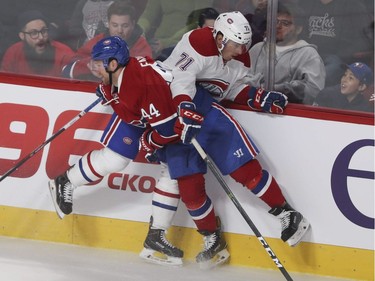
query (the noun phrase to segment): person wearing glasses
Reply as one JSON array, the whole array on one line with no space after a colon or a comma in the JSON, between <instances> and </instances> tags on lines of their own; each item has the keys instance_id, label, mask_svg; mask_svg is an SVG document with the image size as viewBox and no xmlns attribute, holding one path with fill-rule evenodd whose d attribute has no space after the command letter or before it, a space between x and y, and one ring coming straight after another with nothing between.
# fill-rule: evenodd
<instances>
[{"instance_id":1,"label":"person wearing glasses","mask_svg":"<svg viewBox=\"0 0 375 281\"><path fill-rule=\"evenodd\" d=\"M75 53L73 51L70 47L60 42L50 39L48 26L45 17L40 11L34 10L26 11L19 15L18 20L19 38L22 40L10 46L6 51L2 60L1 71L35 75L61 77L63 67L71 60Z\"/></svg>"},{"instance_id":2,"label":"person wearing glasses","mask_svg":"<svg viewBox=\"0 0 375 281\"><path fill-rule=\"evenodd\" d=\"M276 49L275 72L275 81L274 90L282 92L288 96L289 102L295 103L312 104L319 92L324 88L325 80L325 69L323 61L318 52L316 46L310 44L303 40L300 40L300 35L303 29L303 11L296 5L286 3L283 4L279 2L276 24ZM268 54L268 46L266 42L259 42L250 48L251 66L249 78L252 84L259 87L264 87L266 66Z\"/></svg>"}]
</instances>

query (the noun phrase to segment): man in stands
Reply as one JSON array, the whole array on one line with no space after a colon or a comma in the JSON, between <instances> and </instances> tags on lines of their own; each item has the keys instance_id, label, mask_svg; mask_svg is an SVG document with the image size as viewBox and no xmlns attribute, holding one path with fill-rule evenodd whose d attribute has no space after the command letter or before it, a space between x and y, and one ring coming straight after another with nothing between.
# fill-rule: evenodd
<instances>
[{"instance_id":1,"label":"man in stands","mask_svg":"<svg viewBox=\"0 0 375 281\"><path fill-rule=\"evenodd\" d=\"M21 41L16 43L9 47L5 53L2 61L1 70L6 72L10 72L36 75L61 77L61 72L63 68L72 58L74 54L70 47L57 41L50 40L47 22L44 16L40 11L35 10L31 10L20 14L18 18L19 36Z\"/></svg>"},{"instance_id":2,"label":"man in stands","mask_svg":"<svg viewBox=\"0 0 375 281\"><path fill-rule=\"evenodd\" d=\"M123 1L114 1L109 7L107 12L108 22L108 30L104 33L100 33L90 40L77 50L75 58L64 67L63 76L76 79L99 81L95 74L95 69L92 68L90 54L93 46L101 39L108 36L118 36L125 40L129 47L131 56L152 56L152 49L143 35L143 30L135 21L136 12L134 7Z\"/></svg>"}]
</instances>

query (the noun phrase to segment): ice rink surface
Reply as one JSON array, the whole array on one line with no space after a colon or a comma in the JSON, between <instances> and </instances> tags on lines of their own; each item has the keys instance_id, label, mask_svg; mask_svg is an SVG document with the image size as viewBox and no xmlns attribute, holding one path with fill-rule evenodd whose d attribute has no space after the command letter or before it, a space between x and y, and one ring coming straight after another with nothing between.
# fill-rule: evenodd
<instances>
[{"instance_id":1,"label":"ice rink surface","mask_svg":"<svg viewBox=\"0 0 375 281\"><path fill-rule=\"evenodd\" d=\"M187 280L200 281L280 281L285 279L279 270L263 270L246 267L238 267L226 265L210 270L202 270L193 262L187 262L181 267L173 267L163 266L147 263L140 259L136 253L112 250L83 247L74 245L5 237L0 236L0 281L134 281L183 281ZM349 279L340 279L310 275L306 275L289 272L294 281L344 281Z\"/></svg>"}]
</instances>

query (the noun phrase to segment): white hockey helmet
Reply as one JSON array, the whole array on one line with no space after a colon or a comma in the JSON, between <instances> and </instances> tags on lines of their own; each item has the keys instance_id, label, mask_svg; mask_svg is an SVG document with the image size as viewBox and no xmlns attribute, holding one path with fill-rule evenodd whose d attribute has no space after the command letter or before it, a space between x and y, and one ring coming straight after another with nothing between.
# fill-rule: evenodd
<instances>
[{"instance_id":1,"label":"white hockey helmet","mask_svg":"<svg viewBox=\"0 0 375 281\"><path fill-rule=\"evenodd\" d=\"M213 35L215 39L219 32L223 35L223 48L226 43L230 40L234 41L236 43L241 44L245 44L247 51L251 44L252 33L250 25L248 21L241 12L237 11L232 11L234 12L229 12L220 14L215 21L214 26Z\"/></svg>"}]
</instances>

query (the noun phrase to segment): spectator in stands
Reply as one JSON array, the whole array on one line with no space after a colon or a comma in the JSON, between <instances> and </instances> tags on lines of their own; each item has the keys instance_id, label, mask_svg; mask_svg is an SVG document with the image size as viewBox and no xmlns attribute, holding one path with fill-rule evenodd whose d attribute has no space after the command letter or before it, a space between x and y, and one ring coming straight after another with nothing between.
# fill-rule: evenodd
<instances>
[{"instance_id":1,"label":"spectator in stands","mask_svg":"<svg viewBox=\"0 0 375 281\"><path fill-rule=\"evenodd\" d=\"M18 17L18 26L19 32L18 34L21 41L10 46L5 53L2 61L1 70L7 72L11 72L29 74L48 76L56 76L60 77L63 66L67 64L75 54L67 45L49 38L49 29L44 16L39 10L31 10L21 13Z\"/></svg>"},{"instance_id":2,"label":"spectator in stands","mask_svg":"<svg viewBox=\"0 0 375 281\"><path fill-rule=\"evenodd\" d=\"M266 35L267 25L267 1L261 0L251 0L252 5L248 5L251 7L250 12L251 13L246 13L244 14L246 18L249 22L252 29L252 41L251 46L263 41ZM244 10L244 6L238 10Z\"/></svg>"},{"instance_id":3,"label":"spectator in stands","mask_svg":"<svg viewBox=\"0 0 375 281\"><path fill-rule=\"evenodd\" d=\"M319 92L324 88L325 74L325 70L323 62L314 45L312 45L303 40L298 39L303 29L303 13L299 6L290 4L283 4L279 2L277 17L276 40L275 80L274 90L283 92L287 96L289 101L293 103L302 103L311 105ZM250 50L251 65L249 78L253 86L260 87L265 87L265 75L268 53L267 42L259 42L253 46Z\"/></svg>"},{"instance_id":4,"label":"spectator in stands","mask_svg":"<svg viewBox=\"0 0 375 281\"><path fill-rule=\"evenodd\" d=\"M130 49L130 56L147 56L152 57L152 49L143 35L143 29L135 22L135 8L124 1L119 0L113 2L109 7L107 12L108 22L108 29L104 32L97 35L77 50L76 57L64 68L63 75L66 77L77 79L98 81L98 79L95 75L95 71L91 66L90 59L93 46L100 40L105 37L112 36L118 36L126 41Z\"/></svg>"},{"instance_id":5,"label":"spectator in stands","mask_svg":"<svg viewBox=\"0 0 375 281\"><path fill-rule=\"evenodd\" d=\"M356 62L349 65L345 65L346 70L341 79L341 83L337 85L326 88L320 92L313 105L349 110L364 111L373 112L374 108L370 104L368 100L363 95L364 91L373 84L373 73L369 66L361 62Z\"/></svg>"},{"instance_id":6,"label":"spectator in stands","mask_svg":"<svg viewBox=\"0 0 375 281\"><path fill-rule=\"evenodd\" d=\"M165 0L149 0L145 9L138 22L144 30L145 34L153 49L153 56L156 58L164 48L174 47L181 38L184 33L197 27L197 23L194 22L190 25L186 25L186 17L193 11L207 7L211 7L215 8L215 0L190 0L192 1L178 0L173 1Z\"/></svg>"},{"instance_id":7,"label":"spectator in stands","mask_svg":"<svg viewBox=\"0 0 375 281\"><path fill-rule=\"evenodd\" d=\"M219 14L217 10L213 8L209 7L206 8L198 10L197 24L198 26L196 27L202 28L208 26L213 27L214 25L214 23Z\"/></svg>"},{"instance_id":8,"label":"spectator in stands","mask_svg":"<svg viewBox=\"0 0 375 281\"><path fill-rule=\"evenodd\" d=\"M308 1L300 1L303 8L308 14L306 18L304 38L309 42L317 46L319 53L322 57L326 67L326 86L334 85L338 83L342 74L341 63L349 64L356 61L356 54L360 52L371 50L371 47L366 39L365 30L369 25L372 19L370 14L366 9L362 1L356 0L312 0Z\"/></svg>"},{"instance_id":9,"label":"spectator in stands","mask_svg":"<svg viewBox=\"0 0 375 281\"><path fill-rule=\"evenodd\" d=\"M1 35L0 48L0 57L4 56L4 53L10 46L19 41L19 32L17 24L14 23L17 16L26 11L33 10L38 10L44 15L47 22L48 28L49 38L60 42L65 43L67 38L67 21L71 16L76 0L63 0L65 1L57 0L16 0L18 1L10 0L2 0L1 5L6 8L0 10L0 27L2 24L3 30Z\"/></svg>"},{"instance_id":10,"label":"spectator in stands","mask_svg":"<svg viewBox=\"0 0 375 281\"><path fill-rule=\"evenodd\" d=\"M197 28L202 28L210 25L212 28L216 18L218 17L219 13L214 8L208 7L206 8L200 9L192 11L189 15L187 21L186 26L189 26L194 29ZM172 47L165 48L161 50L159 54L156 58L156 60L163 61L170 55L174 48L174 46L170 46ZM181 37L182 37L183 33L180 33Z\"/></svg>"},{"instance_id":11,"label":"spectator in stands","mask_svg":"<svg viewBox=\"0 0 375 281\"><path fill-rule=\"evenodd\" d=\"M85 43L95 37L98 33L103 33L108 26L107 10L113 1L109 0L79 0L76 5L71 18L70 21L69 33L72 38L73 42L69 44L71 44L72 48L77 49Z\"/></svg>"},{"instance_id":12,"label":"spectator in stands","mask_svg":"<svg viewBox=\"0 0 375 281\"><path fill-rule=\"evenodd\" d=\"M69 23L70 45L75 50L79 48L84 44L99 34L105 32L108 27L107 11L109 7L114 1L108 0L79 0L75 7ZM122 0L126 3L135 7L135 13L134 17L136 23L146 6L147 0Z\"/></svg>"},{"instance_id":13,"label":"spectator in stands","mask_svg":"<svg viewBox=\"0 0 375 281\"><path fill-rule=\"evenodd\" d=\"M266 36L267 26L267 8L268 0L238 0L235 4L233 10L238 10L242 12L245 16L249 22L252 29L252 46L264 40ZM298 0L279 0L279 3L290 4L297 4Z\"/></svg>"}]
</instances>

